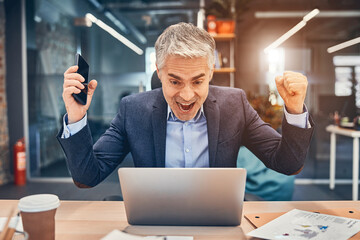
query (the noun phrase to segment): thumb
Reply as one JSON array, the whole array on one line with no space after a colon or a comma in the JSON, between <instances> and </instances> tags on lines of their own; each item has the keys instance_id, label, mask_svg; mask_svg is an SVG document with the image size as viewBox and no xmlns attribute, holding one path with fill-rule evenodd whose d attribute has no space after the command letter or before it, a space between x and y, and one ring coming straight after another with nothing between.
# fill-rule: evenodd
<instances>
[{"instance_id":1,"label":"thumb","mask_svg":"<svg viewBox=\"0 0 360 240\"><path fill-rule=\"evenodd\" d=\"M276 86L280 96L284 99L285 95L286 97L287 91L284 85L284 80L283 76L277 76L275 79Z\"/></svg>"},{"instance_id":2,"label":"thumb","mask_svg":"<svg viewBox=\"0 0 360 240\"><path fill-rule=\"evenodd\" d=\"M97 81L95 80L91 80L88 85L87 100L87 108L89 107L93 96L95 90L97 86Z\"/></svg>"},{"instance_id":3,"label":"thumb","mask_svg":"<svg viewBox=\"0 0 360 240\"><path fill-rule=\"evenodd\" d=\"M95 90L97 86L97 81L95 80L91 80L88 85L88 94L91 98L92 96L93 95Z\"/></svg>"}]
</instances>

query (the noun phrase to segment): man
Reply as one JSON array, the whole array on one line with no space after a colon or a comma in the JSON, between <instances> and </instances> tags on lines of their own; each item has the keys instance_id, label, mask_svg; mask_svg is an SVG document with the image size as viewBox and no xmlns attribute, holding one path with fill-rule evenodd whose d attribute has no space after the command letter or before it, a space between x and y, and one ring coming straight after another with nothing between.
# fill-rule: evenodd
<instances>
[{"instance_id":1,"label":"man","mask_svg":"<svg viewBox=\"0 0 360 240\"><path fill-rule=\"evenodd\" d=\"M63 97L67 112L64 118L64 126L58 135L58 139L66 154L69 168L76 185L80 187L91 187L97 185L115 169L130 151L136 167L236 167L237 156L240 146L244 145L263 161L267 167L286 174L294 174L302 169L313 130L312 123L309 122L304 102L307 85L307 78L300 73L286 72L276 79L277 88L285 103L285 117L283 121L283 136L281 136L267 124L262 121L246 99L245 93L239 89L208 86L214 71L214 55L215 41L206 31L186 23L179 23L166 29L155 43L157 72L162 84L162 88L125 97L121 102L119 111L102 137L93 145L90 131L86 121L86 113L97 85L96 79L89 83L87 105L77 104L71 93L79 93L83 87L81 83L84 79L77 72L77 66L70 67L64 74Z\"/></svg>"}]
</instances>

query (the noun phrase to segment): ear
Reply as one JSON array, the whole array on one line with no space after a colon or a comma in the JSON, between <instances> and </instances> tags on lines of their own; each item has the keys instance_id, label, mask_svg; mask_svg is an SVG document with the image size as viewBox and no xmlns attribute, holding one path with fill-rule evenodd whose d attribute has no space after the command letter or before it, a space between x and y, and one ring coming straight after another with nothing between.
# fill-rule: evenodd
<instances>
[{"instance_id":1,"label":"ear","mask_svg":"<svg viewBox=\"0 0 360 240\"><path fill-rule=\"evenodd\" d=\"M159 71L158 67L156 63L156 69L158 77L162 83L162 81L160 75L160 69Z\"/></svg>"},{"instance_id":2,"label":"ear","mask_svg":"<svg viewBox=\"0 0 360 240\"><path fill-rule=\"evenodd\" d=\"M212 68L210 70L210 78L209 82L212 80L215 66L215 63Z\"/></svg>"}]
</instances>

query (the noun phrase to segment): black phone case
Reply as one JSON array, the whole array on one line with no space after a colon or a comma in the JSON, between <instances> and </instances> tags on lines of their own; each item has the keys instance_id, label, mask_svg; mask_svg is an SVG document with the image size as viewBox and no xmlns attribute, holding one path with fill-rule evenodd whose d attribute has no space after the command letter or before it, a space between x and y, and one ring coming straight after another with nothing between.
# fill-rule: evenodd
<instances>
[{"instance_id":1,"label":"black phone case","mask_svg":"<svg viewBox=\"0 0 360 240\"><path fill-rule=\"evenodd\" d=\"M82 56L80 54L76 54L76 65L80 66L79 67L77 71L77 73L81 74L84 78L86 80L82 83L85 87L86 88L80 90L82 91L78 94L72 94L76 101L83 105L86 105L87 101L88 85L88 80L89 66Z\"/></svg>"}]
</instances>

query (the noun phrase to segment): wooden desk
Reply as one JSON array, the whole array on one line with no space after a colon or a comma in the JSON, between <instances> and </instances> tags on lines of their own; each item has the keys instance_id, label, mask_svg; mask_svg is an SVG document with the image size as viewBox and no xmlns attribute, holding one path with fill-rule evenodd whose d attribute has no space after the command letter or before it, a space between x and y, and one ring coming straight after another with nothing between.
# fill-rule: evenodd
<instances>
[{"instance_id":1,"label":"wooden desk","mask_svg":"<svg viewBox=\"0 0 360 240\"><path fill-rule=\"evenodd\" d=\"M358 200L358 193L359 171L359 143L360 131L349 129L341 128L335 125L330 125L326 127L326 131L331 132L330 141L330 189L335 189L335 180L336 146L336 134L344 136L353 137L353 179L352 200Z\"/></svg>"},{"instance_id":2,"label":"wooden desk","mask_svg":"<svg viewBox=\"0 0 360 240\"><path fill-rule=\"evenodd\" d=\"M193 236L195 240L208 239L222 239L226 240L231 239L249 239L244 235L255 228L243 217L241 225L237 227L184 227L150 226L132 226L127 223L125 211L123 202L93 201L61 201L61 204L56 213L56 240L99 240L114 229L124 230L129 233L143 235L177 235L184 236L188 235ZM252 213L275 212L281 212L288 211L295 208L303 210L315 210L335 208L353 208L360 209L360 201L331 201L307 202L303 202L245 202L243 214ZM0 200L0 217L6 217L12 206L17 206L18 200Z\"/></svg>"}]
</instances>

